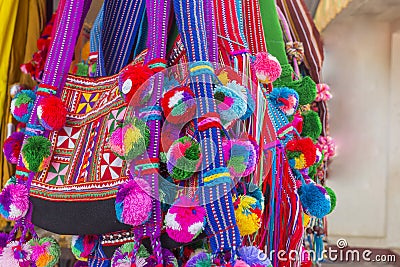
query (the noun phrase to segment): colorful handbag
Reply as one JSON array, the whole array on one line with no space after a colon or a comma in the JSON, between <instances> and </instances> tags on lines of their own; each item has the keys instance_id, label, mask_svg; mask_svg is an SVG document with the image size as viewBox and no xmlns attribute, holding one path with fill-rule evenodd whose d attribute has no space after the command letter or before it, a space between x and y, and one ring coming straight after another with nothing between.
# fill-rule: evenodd
<instances>
[{"instance_id":1,"label":"colorful handbag","mask_svg":"<svg viewBox=\"0 0 400 267\"><path fill-rule=\"evenodd\" d=\"M28 152L28 144L41 135L45 136L50 142L51 157L47 154L44 166L36 166L35 155L42 153L36 149L33 159L26 153L19 159L16 175L17 181L25 181L29 188L32 207L32 222L36 225L53 232L67 234L99 234L129 228L129 226L119 223L115 216L114 203L118 187L128 179L127 170L127 163L113 153L107 143L110 134L123 120L127 104L120 92L118 85L118 75L107 77L89 78L67 75L77 34L91 1L73 0L66 1L46 64L43 82L37 89L37 95L32 114L25 131L25 148ZM53 112L62 117L61 107L46 107L43 100L50 99L58 103L52 95L59 97L67 108L65 126L58 128L53 126L48 113ZM117 39L120 35L123 44L124 31L137 30L140 21L124 14L124 23L113 26L119 27ZM135 1L135 5L128 6L132 12L144 12L144 1ZM125 7L132 1L110 1L116 5ZM121 60L110 60L113 67L123 64L127 59ZM144 60L142 54L133 64L140 63ZM125 46L120 50L127 53L130 49ZM37 146L49 143L42 139ZM36 115L39 109L40 116Z\"/></svg>"}]
</instances>

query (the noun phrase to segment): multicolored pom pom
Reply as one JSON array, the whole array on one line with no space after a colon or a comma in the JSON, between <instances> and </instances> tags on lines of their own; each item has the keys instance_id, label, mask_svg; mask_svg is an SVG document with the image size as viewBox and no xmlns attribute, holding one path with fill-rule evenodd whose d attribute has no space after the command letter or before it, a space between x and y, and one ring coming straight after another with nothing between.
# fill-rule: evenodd
<instances>
[{"instance_id":1,"label":"multicolored pom pom","mask_svg":"<svg viewBox=\"0 0 400 267\"><path fill-rule=\"evenodd\" d=\"M279 62L275 57L271 55L266 52L260 52L256 54L256 59L253 66L257 77L260 82L265 84L273 82L280 77L282 70L281 66Z\"/></svg>"},{"instance_id":2,"label":"multicolored pom pom","mask_svg":"<svg viewBox=\"0 0 400 267\"><path fill-rule=\"evenodd\" d=\"M176 242L185 243L192 241L195 238L202 232L204 226L206 213L204 208L200 206L195 202L185 196L181 196L172 206L168 211L165 217L165 221L166 231L171 239L175 240Z\"/></svg>"},{"instance_id":3,"label":"multicolored pom pom","mask_svg":"<svg viewBox=\"0 0 400 267\"><path fill-rule=\"evenodd\" d=\"M144 66L140 64L134 65L129 65L123 69L119 76L118 81L120 91L124 98L126 102L133 106L139 106L145 104L149 99L152 93L144 88L140 91L139 90L141 87L154 73L148 66ZM133 98L134 94L136 96Z\"/></svg>"},{"instance_id":4,"label":"multicolored pom pom","mask_svg":"<svg viewBox=\"0 0 400 267\"><path fill-rule=\"evenodd\" d=\"M240 248L239 248L237 253L239 258L251 267L267 267L272 266L272 265L267 255L261 250L256 247L252 246L244 246Z\"/></svg>"},{"instance_id":5,"label":"multicolored pom pom","mask_svg":"<svg viewBox=\"0 0 400 267\"><path fill-rule=\"evenodd\" d=\"M112 151L118 156L123 159L127 160L131 160L144 153L149 145L150 136L150 132L148 127L145 122L139 119L135 118L126 122L122 126L117 128L111 135L108 143Z\"/></svg>"},{"instance_id":6,"label":"multicolored pom pom","mask_svg":"<svg viewBox=\"0 0 400 267\"><path fill-rule=\"evenodd\" d=\"M5 186L0 194L0 214L6 219L15 221L23 218L26 214L29 208L29 193L27 187L23 184L18 184L11 182Z\"/></svg>"},{"instance_id":7,"label":"multicolored pom pom","mask_svg":"<svg viewBox=\"0 0 400 267\"><path fill-rule=\"evenodd\" d=\"M40 136L33 136L28 138L23 146L21 151L22 159L24 163L26 168L31 171L36 172L42 171L49 164L51 157L51 148L52 144L47 138Z\"/></svg>"},{"instance_id":8,"label":"multicolored pom pom","mask_svg":"<svg viewBox=\"0 0 400 267\"><path fill-rule=\"evenodd\" d=\"M79 236L72 236L71 241L71 250L76 259L83 261L87 261L88 257L95 249L99 241L99 237L96 235L83 235Z\"/></svg>"},{"instance_id":9,"label":"multicolored pom pom","mask_svg":"<svg viewBox=\"0 0 400 267\"><path fill-rule=\"evenodd\" d=\"M160 99L160 104L163 110L166 120L171 123L176 124L180 124L185 123L189 120L195 116L196 110L196 103L194 99L194 95L189 87L177 87L165 92L161 100Z\"/></svg>"},{"instance_id":10,"label":"multicolored pom pom","mask_svg":"<svg viewBox=\"0 0 400 267\"><path fill-rule=\"evenodd\" d=\"M223 148L224 158L231 175L235 177L242 177L247 176L252 173L255 169L259 158L259 148L256 142L253 137L249 136L248 138L232 139L233 140L224 139L222 144Z\"/></svg>"},{"instance_id":11,"label":"multicolored pom pom","mask_svg":"<svg viewBox=\"0 0 400 267\"><path fill-rule=\"evenodd\" d=\"M31 247L32 252L31 256L31 260L35 267L54 267L58 262L61 254L61 250L59 245L56 240L50 237L45 237L37 240L31 239L28 243Z\"/></svg>"},{"instance_id":12,"label":"multicolored pom pom","mask_svg":"<svg viewBox=\"0 0 400 267\"><path fill-rule=\"evenodd\" d=\"M151 192L151 188L149 184L143 179L137 178L138 179L131 180L123 184L119 187L118 192L116 198L115 205L116 215L118 220L123 223L135 226L145 223L149 218L151 214L152 203Z\"/></svg>"},{"instance_id":13,"label":"multicolored pom pom","mask_svg":"<svg viewBox=\"0 0 400 267\"><path fill-rule=\"evenodd\" d=\"M46 129L51 131L53 130L57 131L61 129L65 125L66 121L67 111L65 104L63 103L61 99L53 95L49 95L40 100L37 110L37 114L40 124Z\"/></svg>"},{"instance_id":14,"label":"multicolored pom pom","mask_svg":"<svg viewBox=\"0 0 400 267\"><path fill-rule=\"evenodd\" d=\"M0 266L15 267L30 267L32 266L30 260L30 259L32 252L30 245L26 243L21 244L17 241L11 241L5 246L1 252L0 257Z\"/></svg>"},{"instance_id":15,"label":"multicolored pom pom","mask_svg":"<svg viewBox=\"0 0 400 267\"><path fill-rule=\"evenodd\" d=\"M256 198L246 195L241 195L234 201L235 214L237 225L242 236L250 235L258 231L261 225L262 207Z\"/></svg>"},{"instance_id":16,"label":"multicolored pom pom","mask_svg":"<svg viewBox=\"0 0 400 267\"><path fill-rule=\"evenodd\" d=\"M173 143L169 149L166 155L167 161L167 167L168 171L173 179L184 180L192 176L194 172L198 171L200 167L202 157L199 143L195 140L187 136L183 136L185 137L180 138Z\"/></svg>"},{"instance_id":17,"label":"multicolored pom pom","mask_svg":"<svg viewBox=\"0 0 400 267\"><path fill-rule=\"evenodd\" d=\"M23 87L20 83L16 83L10 86L10 95L13 99L17 93L18 94L20 91L24 90L24 85Z\"/></svg>"},{"instance_id":18,"label":"multicolored pom pom","mask_svg":"<svg viewBox=\"0 0 400 267\"><path fill-rule=\"evenodd\" d=\"M163 248L162 250L163 260L164 264L157 264L157 261L154 255L150 256L147 260L147 264L146 267L153 267L151 266L160 267L164 266L167 267L178 267L178 262L176 258L173 254L172 252L171 252L167 249Z\"/></svg>"},{"instance_id":19,"label":"multicolored pom pom","mask_svg":"<svg viewBox=\"0 0 400 267\"><path fill-rule=\"evenodd\" d=\"M229 127L233 122L242 117L246 115L247 109L247 91L245 87L239 84L235 80L224 85L220 85L215 87L214 92L214 97L217 101L217 108L221 118L221 120L225 127Z\"/></svg>"},{"instance_id":20,"label":"multicolored pom pom","mask_svg":"<svg viewBox=\"0 0 400 267\"><path fill-rule=\"evenodd\" d=\"M111 260L111 266L116 267L132 267L131 263L133 255L133 252L135 244L134 242L130 242L123 244L120 248L116 249ZM136 267L143 267L147 264L146 260L150 255L143 245L141 245L136 255L135 254L136 262L135 260Z\"/></svg>"},{"instance_id":21,"label":"multicolored pom pom","mask_svg":"<svg viewBox=\"0 0 400 267\"><path fill-rule=\"evenodd\" d=\"M295 139L288 142L286 146L287 157L291 166L297 170L301 170L307 168L311 166L315 163L316 159L316 148L313 142L310 138L303 138L301 139Z\"/></svg>"},{"instance_id":22,"label":"multicolored pom pom","mask_svg":"<svg viewBox=\"0 0 400 267\"><path fill-rule=\"evenodd\" d=\"M32 112L34 104L34 102L36 98L34 91L28 90L23 90L18 93L14 97L11 102L11 112L15 119L21 122L27 123Z\"/></svg>"},{"instance_id":23,"label":"multicolored pom pom","mask_svg":"<svg viewBox=\"0 0 400 267\"><path fill-rule=\"evenodd\" d=\"M22 132L13 132L5 141L3 145L3 150L5 157L9 163L13 164L17 164L21 149L24 137L24 133Z\"/></svg>"},{"instance_id":24,"label":"multicolored pom pom","mask_svg":"<svg viewBox=\"0 0 400 267\"><path fill-rule=\"evenodd\" d=\"M208 267L213 265L212 262L212 260L210 254L203 252L199 252L201 253L196 254L189 259L186 264L185 267Z\"/></svg>"},{"instance_id":25,"label":"multicolored pom pom","mask_svg":"<svg viewBox=\"0 0 400 267\"><path fill-rule=\"evenodd\" d=\"M275 87L269 95L269 98L272 103L273 104L281 110L286 116L290 116L294 114L297 109L299 102L299 98L298 94L295 90L285 87Z\"/></svg>"},{"instance_id":26,"label":"multicolored pom pom","mask_svg":"<svg viewBox=\"0 0 400 267\"><path fill-rule=\"evenodd\" d=\"M308 184L303 184L298 190L300 201L303 207L305 213L318 218L322 218L330 212L331 208L331 202L330 197L325 188L312 182Z\"/></svg>"}]
</instances>

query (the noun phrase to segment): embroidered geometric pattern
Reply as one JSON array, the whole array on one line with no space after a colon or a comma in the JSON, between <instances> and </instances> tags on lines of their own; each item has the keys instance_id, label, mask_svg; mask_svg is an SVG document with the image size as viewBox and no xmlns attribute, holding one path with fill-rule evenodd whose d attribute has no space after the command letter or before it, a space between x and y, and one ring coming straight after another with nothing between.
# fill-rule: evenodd
<instances>
[{"instance_id":1,"label":"embroidered geometric pattern","mask_svg":"<svg viewBox=\"0 0 400 267\"><path fill-rule=\"evenodd\" d=\"M31 185L31 196L56 201L91 201L107 199L114 197L119 185L128 179L126 162L115 156L106 144L111 133L124 118L126 111L126 105L119 93L116 76L104 78L98 78L96 82L91 79L69 76L63 89L61 97L68 110L66 126L59 131L51 131L50 138L52 145L52 157L50 165L41 172L37 173Z\"/></svg>"}]
</instances>

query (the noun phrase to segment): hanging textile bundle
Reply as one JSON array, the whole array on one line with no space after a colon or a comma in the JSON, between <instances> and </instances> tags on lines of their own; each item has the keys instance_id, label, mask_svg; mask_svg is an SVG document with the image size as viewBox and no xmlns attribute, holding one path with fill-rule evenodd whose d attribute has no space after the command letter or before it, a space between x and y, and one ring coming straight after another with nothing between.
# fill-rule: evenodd
<instances>
[{"instance_id":1,"label":"hanging textile bundle","mask_svg":"<svg viewBox=\"0 0 400 267\"><path fill-rule=\"evenodd\" d=\"M206 213L205 209L192 200L185 196L181 196L169 209L165 217L166 230L168 234L171 238L177 242L186 243L191 241L199 235L202 231L204 227L205 222L204 220Z\"/></svg>"},{"instance_id":2,"label":"hanging textile bundle","mask_svg":"<svg viewBox=\"0 0 400 267\"><path fill-rule=\"evenodd\" d=\"M269 100L277 107L287 116L290 116L294 114L298 107L299 102L299 98L298 94L295 90L285 87L277 88L276 86L269 95Z\"/></svg>"},{"instance_id":3,"label":"hanging textile bundle","mask_svg":"<svg viewBox=\"0 0 400 267\"><path fill-rule=\"evenodd\" d=\"M190 88L181 86L183 87L177 87L165 92L160 102L162 108L166 119L169 123L180 124L187 122L188 119L193 118L196 112L196 107L194 99L194 95Z\"/></svg>"},{"instance_id":4,"label":"hanging textile bundle","mask_svg":"<svg viewBox=\"0 0 400 267\"><path fill-rule=\"evenodd\" d=\"M37 267L54 267L59 261L61 253L61 250L59 245L55 239L51 237L45 237L38 239L31 239L28 243L31 247L32 252L31 259L32 263Z\"/></svg>"},{"instance_id":5,"label":"hanging textile bundle","mask_svg":"<svg viewBox=\"0 0 400 267\"><path fill-rule=\"evenodd\" d=\"M136 178L121 185L118 190L117 196L115 202L115 207L117 218L120 222L134 226L142 224L148 220L151 214L151 207L152 203L151 192L151 188L147 181L140 178Z\"/></svg>"},{"instance_id":6,"label":"hanging textile bundle","mask_svg":"<svg viewBox=\"0 0 400 267\"><path fill-rule=\"evenodd\" d=\"M34 104L36 97L35 92L31 90L21 90L23 91L18 92L12 100L11 103L11 112L15 119L21 122L27 123L32 112Z\"/></svg>"},{"instance_id":7,"label":"hanging textile bundle","mask_svg":"<svg viewBox=\"0 0 400 267\"><path fill-rule=\"evenodd\" d=\"M22 159L27 169L31 171L36 172L42 171L46 167L47 167L49 163L51 158L51 154L50 150L52 145L50 141L46 138L41 136L30 136L26 141L22 148L21 153Z\"/></svg>"},{"instance_id":8,"label":"hanging textile bundle","mask_svg":"<svg viewBox=\"0 0 400 267\"><path fill-rule=\"evenodd\" d=\"M167 167L168 171L173 179L180 180L184 180L190 177L199 170L201 162L202 157L199 143L195 140L187 136L184 136L175 141L171 146L168 151L166 155L167 161Z\"/></svg>"},{"instance_id":9,"label":"hanging textile bundle","mask_svg":"<svg viewBox=\"0 0 400 267\"><path fill-rule=\"evenodd\" d=\"M55 96L50 95L43 98L39 103L37 110L37 115L40 123L45 129L58 131L65 125L67 113L67 110L64 104L60 98Z\"/></svg>"},{"instance_id":10,"label":"hanging textile bundle","mask_svg":"<svg viewBox=\"0 0 400 267\"><path fill-rule=\"evenodd\" d=\"M135 158L144 153L149 144L150 140L150 131L146 123L139 119L134 118L126 121L112 133L108 142L111 149L117 156L123 159L127 160L131 160Z\"/></svg>"},{"instance_id":11,"label":"hanging textile bundle","mask_svg":"<svg viewBox=\"0 0 400 267\"><path fill-rule=\"evenodd\" d=\"M16 132L13 132L5 141L3 145L3 150L5 157L9 163L13 164L17 164L21 149L23 143L24 133L20 131Z\"/></svg>"},{"instance_id":12,"label":"hanging textile bundle","mask_svg":"<svg viewBox=\"0 0 400 267\"><path fill-rule=\"evenodd\" d=\"M141 86L155 73L147 66L142 65L138 64L133 65L129 65L123 69L121 73L118 78L118 83L120 91L124 97L126 102L133 106L139 106L145 104L148 100L150 98L151 92L146 90L145 86Z\"/></svg>"}]
</instances>

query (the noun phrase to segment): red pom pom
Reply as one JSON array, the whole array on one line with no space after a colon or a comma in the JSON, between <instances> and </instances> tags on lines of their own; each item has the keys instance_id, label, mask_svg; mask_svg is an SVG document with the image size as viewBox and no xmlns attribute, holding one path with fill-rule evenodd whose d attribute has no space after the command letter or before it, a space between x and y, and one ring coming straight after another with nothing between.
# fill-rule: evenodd
<instances>
[{"instance_id":1,"label":"red pom pom","mask_svg":"<svg viewBox=\"0 0 400 267\"><path fill-rule=\"evenodd\" d=\"M305 138L301 139L295 139L288 142L286 146L286 150L288 154L288 159L292 159L296 158L296 169L302 169L307 168L314 164L316 160L316 147L311 138ZM301 165L301 168L297 167Z\"/></svg>"},{"instance_id":2,"label":"red pom pom","mask_svg":"<svg viewBox=\"0 0 400 267\"><path fill-rule=\"evenodd\" d=\"M193 93L190 88L186 87L177 87L166 92L163 96L160 103L167 121L176 124L185 123L192 119L196 112L196 107Z\"/></svg>"},{"instance_id":3,"label":"red pom pom","mask_svg":"<svg viewBox=\"0 0 400 267\"><path fill-rule=\"evenodd\" d=\"M63 102L58 97L50 95L52 96L47 96L41 100L37 110L37 114L40 122L43 127L48 130L60 130L65 124L66 120L67 110Z\"/></svg>"},{"instance_id":4,"label":"red pom pom","mask_svg":"<svg viewBox=\"0 0 400 267\"><path fill-rule=\"evenodd\" d=\"M150 92L146 92L144 89L142 92L138 92L138 90L154 73L149 67L137 64L138 65L130 65L123 69L119 76L119 80L118 80L120 92L121 92L126 102L134 106L139 106L142 104L146 103L150 96ZM135 98L132 101L132 97L136 94Z\"/></svg>"}]
</instances>

